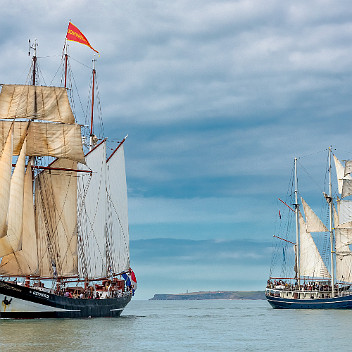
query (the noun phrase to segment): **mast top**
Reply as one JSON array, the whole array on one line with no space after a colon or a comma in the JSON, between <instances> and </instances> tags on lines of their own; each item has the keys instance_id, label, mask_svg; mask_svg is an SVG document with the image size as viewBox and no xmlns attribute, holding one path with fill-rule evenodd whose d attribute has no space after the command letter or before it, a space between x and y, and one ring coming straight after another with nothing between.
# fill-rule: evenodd
<instances>
[{"instance_id":1,"label":"mast top","mask_svg":"<svg viewBox=\"0 0 352 352\"><path fill-rule=\"evenodd\" d=\"M31 41L29 39L29 51L28 53L30 57L31 48L32 49L34 53L33 54L32 61L33 59L33 68L32 81L32 85L36 85L36 69L37 53L37 49L38 45L37 40L36 38L33 45L31 45Z\"/></svg>"},{"instance_id":2,"label":"mast top","mask_svg":"<svg viewBox=\"0 0 352 352\"><path fill-rule=\"evenodd\" d=\"M31 49L34 51L33 56L34 57L36 57L36 53L38 45L37 40L38 39L35 39L33 44L31 46L31 42L29 38L29 50L28 54L30 57Z\"/></svg>"}]
</instances>

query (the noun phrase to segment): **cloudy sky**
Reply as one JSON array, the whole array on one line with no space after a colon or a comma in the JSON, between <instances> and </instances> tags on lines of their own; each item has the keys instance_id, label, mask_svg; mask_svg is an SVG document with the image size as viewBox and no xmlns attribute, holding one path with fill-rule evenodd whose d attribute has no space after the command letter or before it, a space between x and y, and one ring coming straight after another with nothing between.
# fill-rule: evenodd
<instances>
[{"instance_id":1,"label":"cloudy sky","mask_svg":"<svg viewBox=\"0 0 352 352\"><path fill-rule=\"evenodd\" d=\"M332 145L343 160L351 156L352 66L352 8L349 1L203 0L165 2L160 0L128 1L52 1L0 0L0 61L1 83L25 83L31 62L28 53L28 39L37 39L42 84L49 84L58 77L62 50L69 20L77 26L100 53L96 64L101 105L105 133L111 138L120 138L129 135L125 148L128 183L131 250L131 263L139 282L138 299L150 298L153 294L203 290L238 290L263 289L269 273L271 248L279 206L277 198L286 196L294 156L308 156L301 159L303 168L314 182L320 183L319 171L324 172L327 147ZM69 47L70 63L82 101L75 104L75 113L80 121L86 109L93 51L82 45L72 42ZM322 186L307 188L307 194Z\"/></svg>"}]
</instances>

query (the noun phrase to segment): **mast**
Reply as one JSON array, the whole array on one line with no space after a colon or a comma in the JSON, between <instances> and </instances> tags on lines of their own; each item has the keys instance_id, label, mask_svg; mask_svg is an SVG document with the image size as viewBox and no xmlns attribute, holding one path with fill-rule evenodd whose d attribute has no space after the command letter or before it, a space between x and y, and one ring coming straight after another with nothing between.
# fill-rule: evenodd
<instances>
[{"instance_id":1,"label":"mast","mask_svg":"<svg viewBox=\"0 0 352 352\"><path fill-rule=\"evenodd\" d=\"M334 286L335 282L334 265L334 236L332 226L332 208L333 204L332 199L332 192L331 171L331 153L332 153L331 149L332 147L330 145L329 150L329 158L328 156L329 162L329 213L329 224L330 240L330 244L331 252L330 250L331 270L331 277L332 297L336 296L335 295L335 290Z\"/></svg>"},{"instance_id":2,"label":"mast","mask_svg":"<svg viewBox=\"0 0 352 352\"><path fill-rule=\"evenodd\" d=\"M295 192L294 190L295 198L295 202L294 206L295 208L296 228L296 278L298 282L298 285L300 285L300 256L299 243L300 245L299 238L299 214L298 193L298 189L297 168L297 158L294 158L294 166Z\"/></svg>"},{"instance_id":3,"label":"mast","mask_svg":"<svg viewBox=\"0 0 352 352\"><path fill-rule=\"evenodd\" d=\"M67 39L65 39L65 56L64 54L65 58L65 74L64 83L64 87L67 88L67 73L68 61L68 57L67 50L68 52L67 43Z\"/></svg>"},{"instance_id":4,"label":"mast","mask_svg":"<svg viewBox=\"0 0 352 352\"><path fill-rule=\"evenodd\" d=\"M93 146L93 122L94 104L94 100L95 82L95 76L96 72L95 67L95 58L91 61L93 62L92 77L92 95L91 114L91 119L90 138L90 150L92 150Z\"/></svg>"},{"instance_id":5,"label":"mast","mask_svg":"<svg viewBox=\"0 0 352 352\"><path fill-rule=\"evenodd\" d=\"M36 52L38 44L36 38L35 41L33 45L32 46L29 39L29 50L33 48L34 52L33 57L32 56L33 64L32 81L32 85L35 86L36 84L36 72L37 66L36 68L37 59ZM30 51L29 51L29 55L30 55Z\"/></svg>"}]
</instances>

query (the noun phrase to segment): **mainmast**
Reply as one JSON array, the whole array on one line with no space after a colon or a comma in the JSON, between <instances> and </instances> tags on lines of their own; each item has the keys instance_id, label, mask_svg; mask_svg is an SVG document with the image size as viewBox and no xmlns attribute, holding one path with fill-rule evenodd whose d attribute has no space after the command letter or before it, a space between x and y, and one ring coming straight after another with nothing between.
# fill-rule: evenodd
<instances>
[{"instance_id":1,"label":"mainmast","mask_svg":"<svg viewBox=\"0 0 352 352\"><path fill-rule=\"evenodd\" d=\"M335 282L334 265L334 236L332 226L332 208L333 204L332 199L332 192L331 171L331 156L332 150L331 152L331 147L329 147L329 158L328 156L329 162L329 195L328 199L329 203L329 224L330 240L330 244L331 252L330 250L331 270L331 277L332 297L336 296L334 290L335 292L334 286Z\"/></svg>"},{"instance_id":2,"label":"mainmast","mask_svg":"<svg viewBox=\"0 0 352 352\"><path fill-rule=\"evenodd\" d=\"M67 39L65 39L65 55L64 53L65 61L65 65L64 82L64 87L67 88L67 73L68 69L67 71L68 65L68 48Z\"/></svg>"},{"instance_id":3,"label":"mainmast","mask_svg":"<svg viewBox=\"0 0 352 352\"><path fill-rule=\"evenodd\" d=\"M94 102L95 84L95 74L96 76L95 63L96 59L95 58L91 61L93 62L92 77L92 94L91 113L91 118L90 137L90 150L92 150L93 146L93 135L94 137L93 130L93 122L94 106Z\"/></svg>"},{"instance_id":4,"label":"mainmast","mask_svg":"<svg viewBox=\"0 0 352 352\"><path fill-rule=\"evenodd\" d=\"M294 190L295 198L295 202L294 207L295 207L296 227L296 274L296 278L298 282L298 286L300 283L300 260L299 239L299 214L298 193L298 189L297 168L297 158L294 158L294 172L295 192Z\"/></svg>"}]
</instances>

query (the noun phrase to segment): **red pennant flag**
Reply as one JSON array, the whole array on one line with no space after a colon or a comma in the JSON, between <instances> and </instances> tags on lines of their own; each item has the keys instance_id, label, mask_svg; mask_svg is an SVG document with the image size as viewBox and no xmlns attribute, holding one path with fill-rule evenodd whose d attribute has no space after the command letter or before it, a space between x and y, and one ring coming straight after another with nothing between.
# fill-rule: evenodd
<instances>
[{"instance_id":1,"label":"red pennant flag","mask_svg":"<svg viewBox=\"0 0 352 352\"><path fill-rule=\"evenodd\" d=\"M86 37L82 34L80 30L70 22L69 23L69 24L66 37L67 40L79 42L80 43L86 45L96 52L98 53L98 51L93 48L88 41Z\"/></svg>"}]
</instances>

